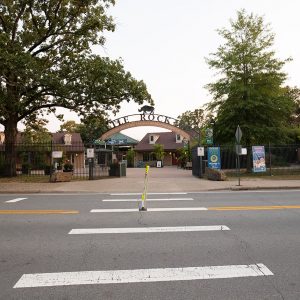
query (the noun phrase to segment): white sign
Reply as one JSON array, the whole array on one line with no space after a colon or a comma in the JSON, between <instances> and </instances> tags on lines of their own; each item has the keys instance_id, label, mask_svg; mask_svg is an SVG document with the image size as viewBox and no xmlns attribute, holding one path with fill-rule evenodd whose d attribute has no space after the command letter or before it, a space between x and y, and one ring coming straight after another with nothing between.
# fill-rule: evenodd
<instances>
[{"instance_id":1,"label":"white sign","mask_svg":"<svg viewBox=\"0 0 300 300\"><path fill-rule=\"evenodd\" d=\"M197 147L197 156L204 156L204 147Z\"/></svg>"},{"instance_id":2,"label":"white sign","mask_svg":"<svg viewBox=\"0 0 300 300\"><path fill-rule=\"evenodd\" d=\"M94 148L88 148L87 151L87 158L94 158Z\"/></svg>"},{"instance_id":3,"label":"white sign","mask_svg":"<svg viewBox=\"0 0 300 300\"><path fill-rule=\"evenodd\" d=\"M241 155L247 155L247 148L242 148L241 151Z\"/></svg>"},{"instance_id":4,"label":"white sign","mask_svg":"<svg viewBox=\"0 0 300 300\"><path fill-rule=\"evenodd\" d=\"M162 166L162 161L157 161L157 165L156 166L157 168L161 168Z\"/></svg>"},{"instance_id":5,"label":"white sign","mask_svg":"<svg viewBox=\"0 0 300 300\"><path fill-rule=\"evenodd\" d=\"M55 158L62 158L62 156L63 152L61 151L53 151L52 153L52 157Z\"/></svg>"}]
</instances>

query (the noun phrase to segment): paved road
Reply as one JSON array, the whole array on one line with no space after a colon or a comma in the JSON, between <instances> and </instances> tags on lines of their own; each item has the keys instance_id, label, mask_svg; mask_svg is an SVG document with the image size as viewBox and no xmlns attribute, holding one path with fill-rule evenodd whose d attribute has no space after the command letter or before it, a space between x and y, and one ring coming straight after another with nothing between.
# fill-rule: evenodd
<instances>
[{"instance_id":1,"label":"paved road","mask_svg":"<svg viewBox=\"0 0 300 300\"><path fill-rule=\"evenodd\" d=\"M0 195L0 299L300 299L300 293L300 206L299 191L285 191L219 192L156 194L149 194L148 212L113 212L106 209L136 209L140 195L84 194L76 194ZM149 211L154 208L170 211ZM118 233L123 230L130 233Z\"/></svg>"}]
</instances>

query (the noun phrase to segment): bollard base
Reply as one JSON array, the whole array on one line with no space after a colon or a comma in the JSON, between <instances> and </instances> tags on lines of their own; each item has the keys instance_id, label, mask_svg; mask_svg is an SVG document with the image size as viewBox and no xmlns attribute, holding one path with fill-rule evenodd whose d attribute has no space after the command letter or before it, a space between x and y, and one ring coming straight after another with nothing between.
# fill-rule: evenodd
<instances>
[{"instance_id":1,"label":"bollard base","mask_svg":"<svg viewBox=\"0 0 300 300\"><path fill-rule=\"evenodd\" d=\"M139 208L139 211L147 211L147 208L143 207Z\"/></svg>"}]
</instances>

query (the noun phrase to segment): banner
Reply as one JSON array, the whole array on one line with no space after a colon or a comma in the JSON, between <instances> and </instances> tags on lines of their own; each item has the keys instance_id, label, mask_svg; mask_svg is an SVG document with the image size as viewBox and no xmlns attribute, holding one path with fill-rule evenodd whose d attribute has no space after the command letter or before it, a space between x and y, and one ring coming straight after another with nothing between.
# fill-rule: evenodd
<instances>
[{"instance_id":1,"label":"banner","mask_svg":"<svg viewBox=\"0 0 300 300\"><path fill-rule=\"evenodd\" d=\"M253 172L266 172L265 155L265 151L264 146L252 146L253 164Z\"/></svg>"},{"instance_id":2,"label":"banner","mask_svg":"<svg viewBox=\"0 0 300 300\"><path fill-rule=\"evenodd\" d=\"M208 145L212 145L213 143L213 130L212 128L208 128L205 130L206 140L206 144Z\"/></svg>"},{"instance_id":3,"label":"banner","mask_svg":"<svg viewBox=\"0 0 300 300\"><path fill-rule=\"evenodd\" d=\"M221 164L220 151L220 147L208 147L208 168L217 169L221 169Z\"/></svg>"}]
</instances>

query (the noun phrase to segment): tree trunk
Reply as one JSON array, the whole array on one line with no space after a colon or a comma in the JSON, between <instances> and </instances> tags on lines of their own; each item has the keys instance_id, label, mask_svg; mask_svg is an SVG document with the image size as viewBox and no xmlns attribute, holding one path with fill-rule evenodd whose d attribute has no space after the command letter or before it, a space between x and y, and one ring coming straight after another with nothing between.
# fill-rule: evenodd
<instances>
[{"instance_id":1,"label":"tree trunk","mask_svg":"<svg viewBox=\"0 0 300 300\"><path fill-rule=\"evenodd\" d=\"M17 155L16 151L17 133L17 119L12 117L6 122L5 127L5 155L4 172L4 176L12 177L17 175L16 172L16 163Z\"/></svg>"}]
</instances>

